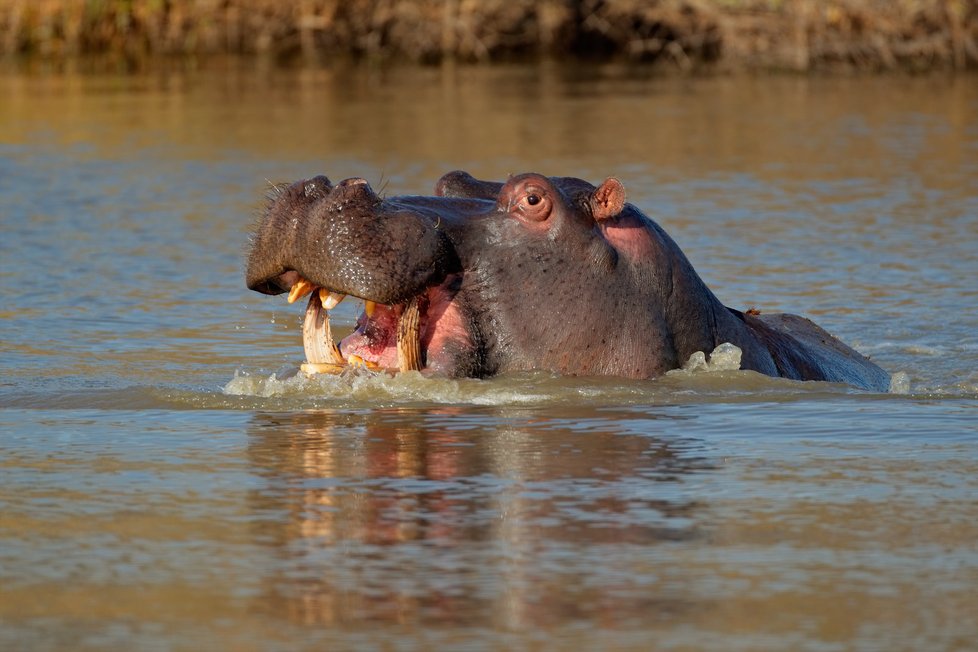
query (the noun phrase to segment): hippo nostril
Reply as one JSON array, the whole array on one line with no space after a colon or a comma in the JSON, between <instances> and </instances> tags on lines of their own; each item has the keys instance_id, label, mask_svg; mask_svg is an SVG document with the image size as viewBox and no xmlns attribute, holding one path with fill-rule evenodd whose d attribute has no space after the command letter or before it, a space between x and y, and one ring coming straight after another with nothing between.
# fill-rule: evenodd
<instances>
[{"instance_id":1,"label":"hippo nostril","mask_svg":"<svg viewBox=\"0 0 978 652\"><path fill-rule=\"evenodd\" d=\"M367 181L362 178L357 177L344 180L338 183L331 193L331 197L338 202L344 203L355 202L359 201L368 202L376 199L376 195Z\"/></svg>"},{"instance_id":2,"label":"hippo nostril","mask_svg":"<svg viewBox=\"0 0 978 652\"><path fill-rule=\"evenodd\" d=\"M320 175L303 183L303 190L306 197L311 197L315 195L322 196L328 193L331 189L331 185L329 180L327 177Z\"/></svg>"}]
</instances>

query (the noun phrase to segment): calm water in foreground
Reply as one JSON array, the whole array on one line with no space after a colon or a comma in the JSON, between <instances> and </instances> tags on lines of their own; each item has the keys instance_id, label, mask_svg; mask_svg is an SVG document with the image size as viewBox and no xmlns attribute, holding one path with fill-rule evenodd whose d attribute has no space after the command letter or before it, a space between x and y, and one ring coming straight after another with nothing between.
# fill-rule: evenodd
<instances>
[{"instance_id":1,"label":"calm water in foreground","mask_svg":"<svg viewBox=\"0 0 978 652\"><path fill-rule=\"evenodd\" d=\"M361 650L978 650L978 98L975 78L738 79L661 80L624 68L538 67L288 71L217 67L129 76L4 69L0 79L0 650ZM629 197L671 232L717 295L732 307L804 313L908 381L897 394L870 394L835 385L777 381L745 372L679 373L644 383L535 374L481 381L356 375L308 380L298 375L301 308L244 289L242 255L269 184L325 173L335 180L362 175L388 194L429 192L439 174L458 167L488 179L524 171L624 180ZM335 324L351 327L358 306L342 303Z\"/></svg>"}]
</instances>

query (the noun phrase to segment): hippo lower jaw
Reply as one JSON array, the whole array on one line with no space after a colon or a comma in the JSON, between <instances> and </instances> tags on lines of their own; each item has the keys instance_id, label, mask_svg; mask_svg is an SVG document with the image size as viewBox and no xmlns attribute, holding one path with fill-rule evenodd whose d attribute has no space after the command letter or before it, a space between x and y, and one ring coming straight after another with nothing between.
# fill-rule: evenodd
<instances>
[{"instance_id":1,"label":"hippo lower jaw","mask_svg":"<svg viewBox=\"0 0 978 652\"><path fill-rule=\"evenodd\" d=\"M399 304L387 305L365 299L365 309L359 318L355 330L337 345L331 332L328 312L341 302L346 296L318 286L296 275L287 299L292 303L306 295L310 295L303 322L303 345L307 361L300 368L308 374L327 373L338 374L348 367L357 367L395 372L418 371L425 369L429 349L450 337L449 330L458 331L461 322L451 300L453 279L427 289Z\"/></svg>"}]
</instances>

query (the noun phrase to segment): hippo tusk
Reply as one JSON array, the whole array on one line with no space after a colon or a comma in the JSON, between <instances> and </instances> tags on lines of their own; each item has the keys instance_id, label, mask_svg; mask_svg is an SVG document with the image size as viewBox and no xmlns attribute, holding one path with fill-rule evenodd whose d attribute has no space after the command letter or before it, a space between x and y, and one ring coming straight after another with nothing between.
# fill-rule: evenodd
<instances>
[{"instance_id":1,"label":"hippo tusk","mask_svg":"<svg viewBox=\"0 0 978 652\"><path fill-rule=\"evenodd\" d=\"M397 336L397 354L399 371L422 370L420 336L420 312L417 298L413 297L406 303L398 325Z\"/></svg>"},{"instance_id":2,"label":"hippo tusk","mask_svg":"<svg viewBox=\"0 0 978 652\"><path fill-rule=\"evenodd\" d=\"M303 344L307 360L301 367L305 373L339 373L347 363L332 338L327 309L324 308L320 292L313 292L308 303L303 322Z\"/></svg>"}]
</instances>

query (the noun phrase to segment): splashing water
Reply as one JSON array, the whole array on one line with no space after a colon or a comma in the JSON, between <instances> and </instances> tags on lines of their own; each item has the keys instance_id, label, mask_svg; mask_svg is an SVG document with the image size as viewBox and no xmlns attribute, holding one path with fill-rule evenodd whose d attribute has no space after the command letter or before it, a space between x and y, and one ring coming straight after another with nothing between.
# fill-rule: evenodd
<instances>
[{"instance_id":1,"label":"splashing water","mask_svg":"<svg viewBox=\"0 0 978 652\"><path fill-rule=\"evenodd\" d=\"M680 370L688 373L707 373L723 371L736 371L740 369L742 350L734 344L728 342L719 345L710 353L709 360L703 351L694 352Z\"/></svg>"}]
</instances>

